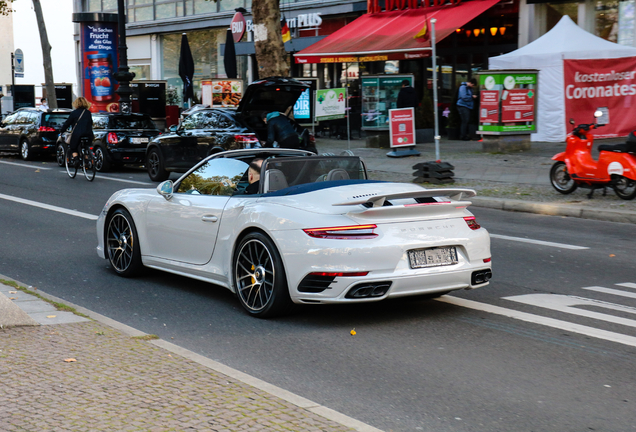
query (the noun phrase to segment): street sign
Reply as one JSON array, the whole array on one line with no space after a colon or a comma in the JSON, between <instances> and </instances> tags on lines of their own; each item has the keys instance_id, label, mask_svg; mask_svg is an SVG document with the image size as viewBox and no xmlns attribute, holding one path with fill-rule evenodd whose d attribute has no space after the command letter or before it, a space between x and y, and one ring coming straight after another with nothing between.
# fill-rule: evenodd
<instances>
[{"instance_id":1,"label":"street sign","mask_svg":"<svg viewBox=\"0 0 636 432\"><path fill-rule=\"evenodd\" d=\"M16 73L16 77L18 74L22 74L23 77L24 69L24 58L23 51L20 49L16 49L14 55L14 63L15 61L14 68L14 72Z\"/></svg>"},{"instance_id":2,"label":"street sign","mask_svg":"<svg viewBox=\"0 0 636 432\"><path fill-rule=\"evenodd\" d=\"M232 32L234 42L237 43L241 40L245 32L246 28L246 22L244 17L241 12L236 12L231 22L231 34Z\"/></svg>"}]
</instances>

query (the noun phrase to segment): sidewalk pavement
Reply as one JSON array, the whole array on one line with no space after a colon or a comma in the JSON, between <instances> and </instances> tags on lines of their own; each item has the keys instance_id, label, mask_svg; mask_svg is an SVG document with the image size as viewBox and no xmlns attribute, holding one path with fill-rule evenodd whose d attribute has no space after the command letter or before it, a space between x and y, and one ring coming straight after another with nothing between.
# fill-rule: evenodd
<instances>
[{"instance_id":1,"label":"sidewalk pavement","mask_svg":"<svg viewBox=\"0 0 636 432\"><path fill-rule=\"evenodd\" d=\"M255 431L379 431L375 428L214 361L80 307L69 304L32 287L17 289L16 281L0 276L0 431L87 431ZM636 202L619 200L611 190L605 197L597 190L594 199L587 199L585 189L566 196L557 193L550 185L548 175L552 162L551 157L565 148L563 143L533 143L531 151L514 154L489 154L481 151L481 142L444 141L439 145L440 159L454 166L455 186L475 188L480 195L471 200L475 206L622 222L636 223ZM364 140L336 140L319 138L316 143L320 152L339 154L348 149L363 158L372 179L409 182L414 180L412 165L436 160L435 144L418 144L419 157L387 158L388 149L366 148ZM76 310L59 310L63 302Z\"/></svg>"},{"instance_id":2,"label":"sidewalk pavement","mask_svg":"<svg viewBox=\"0 0 636 432\"><path fill-rule=\"evenodd\" d=\"M0 274L0 431L110 431L309 431L339 432L352 431L379 432L379 430L335 411L185 349L44 293L32 287L27 287L27 293L15 287L16 282ZM42 298L72 307L81 314L60 310Z\"/></svg>"}]
</instances>

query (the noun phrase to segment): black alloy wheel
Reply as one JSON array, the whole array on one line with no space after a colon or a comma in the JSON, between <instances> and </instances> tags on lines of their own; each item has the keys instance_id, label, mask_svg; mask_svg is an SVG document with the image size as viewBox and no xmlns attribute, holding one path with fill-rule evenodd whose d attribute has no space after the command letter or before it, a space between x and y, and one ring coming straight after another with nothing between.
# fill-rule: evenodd
<instances>
[{"instance_id":1,"label":"black alloy wheel","mask_svg":"<svg viewBox=\"0 0 636 432\"><path fill-rule=\"evenodd\" d=\"M56 160L58 164L61 168L65 166L65 159L66 147L64 142L58 141L56 148Z\"/></svg>"},{"instance_id":2,"label":"black alloy wheel","mask_svg":"<svg viewBox=\"0 0 636 432\"><path fill-rule=\"evenodd\" d=\"M160 182L169 179L169 172L165 168L162 156L157 148L152 148L148 153L146 160L146 166L149 176L152 181Z\"/></svg>"},{"instance_id":3,"label":"black alloy wheel","mask_svg":"<svg viewBox=\"0 0 636 432\"><path fill-rule=\"evenodd\" d=\"M139 273L143 266L141 259L140 249L136 227L132 217L128 211L120 207L109 217L106 224L105 243L106 255L111 265L117 274L124 277L131 277Z\"/></svg>"},{"instance_id":4,"label":"black alloy wheel","mask_svg":"<svg viewBox=\"0 0 636 432\"><path fill-rule=\"evenodd\" d=\"M32 159L31 149L29 144L27 140L23 139L20 143L20 153L23 160L28 161Z\"/></svg>"},{"instance_id":5,"label":"black alloy wheel","mask_svg":"<svg viewBox=\"0 0 636 432\"><path fill-rule=\"evenodd\" d=\"M240 242L234 253L233 266L234 288L239 301L248 314L260 318L269 318L284 314L290 311L293 305L289 293L284 269L280 255L272 241L262 233L254 232L245 236Z\"/></svg>"},{"instance_id":6,"label":"black alloy wheel","mask_svg":"<svg viewBox=\"0 0 636 432\"><path fill-rule=\"evenodd\" d=\"M569 194L573 192L577 189L578 185L570 176L567 170L567 167L565 163L561 161L557 161L552 167L550 171L550 180L552 185L559 193L564 194Z\"/></svg>"},{"instance_id":7,"label":"black alloy wheel","mask_svg":"<svg viewBox=\"0 0 636 432\"><path fill-rule=\"evenodd\" d=\"M109 158L107 151L101 143L94 146L94 151L96 170L100 172L106 172L110 170L112 165Z\"/></svg>"},{"instance_id":8,"label":"black alloy wheel","mask_svg":"<svg viewBox=\"0 0 636 432\"><path fill-rule=\"evenodd\" d=\"M630 179L623 176L620 176L614 185L614 191L618 197L624 200L631 200L636 198L636 181Z\"/></svg>"}]
</instances>

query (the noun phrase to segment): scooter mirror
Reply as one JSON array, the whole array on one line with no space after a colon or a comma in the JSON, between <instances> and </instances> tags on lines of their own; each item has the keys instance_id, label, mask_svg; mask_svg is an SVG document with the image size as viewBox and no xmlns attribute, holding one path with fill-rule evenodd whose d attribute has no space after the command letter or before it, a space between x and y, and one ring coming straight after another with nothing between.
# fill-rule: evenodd
<instances>
[{"instance_id":1,"label":"scooter mirror","mask_svg":"<svg viewBox=\"0 0 636 432\"><path fill-rule=\"evenodd\" d=\"M594 117L598 118L603 116L603 112L599 110L597 110L596 112L595 110Z\"/></svg>"},{"instance_id":2,"label":"scooter mirror","mask_svg":"<svg viewBox=\"0 0 636 432\"><path fill-rule=\"evenodd\" d=\"M570 124L574 125L575 123L574 119L572 117L569 121Z\"/></svg>"}]
</instances>

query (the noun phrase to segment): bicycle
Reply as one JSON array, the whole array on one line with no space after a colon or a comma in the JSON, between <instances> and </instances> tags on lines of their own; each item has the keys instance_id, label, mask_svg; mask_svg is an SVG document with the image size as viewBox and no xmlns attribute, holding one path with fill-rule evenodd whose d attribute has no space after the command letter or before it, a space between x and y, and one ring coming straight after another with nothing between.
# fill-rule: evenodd
<instances>
[{"instance_id":1,"label":"bicycle","mask_svg":"<svg viewBox=\"0 0 636 432\"><path fill-rule=\"evenodd\" d=\"M65 150L66 152L65 163L66 171L70 178L75 178L78 168L81 167L85 176L88 181L93 181L97 172L96 165L95 156L90 145L90 140L83 136L80 141L80 149L78 157L79 159L79 166L71 163L67 145Z\"/></svg>"}]
</instances>

